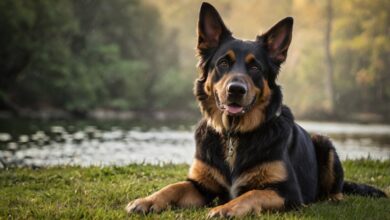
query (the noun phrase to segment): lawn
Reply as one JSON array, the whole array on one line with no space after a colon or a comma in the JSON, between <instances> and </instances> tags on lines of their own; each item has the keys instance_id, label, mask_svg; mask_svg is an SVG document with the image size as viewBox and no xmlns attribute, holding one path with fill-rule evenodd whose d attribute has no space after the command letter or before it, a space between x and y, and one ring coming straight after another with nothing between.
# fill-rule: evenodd
<instances>
[{"instance_id":1,"label":"lawn","mask_svg":"<svg viewBox=\"0 0 390 220\"><path fill-rule=\"evenodd\" d=\"M209 208L191 209L173 209L160 214L140 215L132 215L128 217L123 209L130 200L147 195L168 184L184 179L188 170L188 165L166 165L162 166L142 165L131 165L123 167L91 167L85 168L68 166L33 169L25 168L13 168L0 170L0 219L122 219L126 218L133 219L204 219ZM356 196L347 196L345 200L337 203L325 201L310 205L297 211L264 213L262 219L386 219L390 219L390 199L375 199ZM344 161L344 167L347 179L377 186L390 195L390 159L384 162L368 160ZM252 216L247 219L257 219Z\"/></svg>"}]
</instances>

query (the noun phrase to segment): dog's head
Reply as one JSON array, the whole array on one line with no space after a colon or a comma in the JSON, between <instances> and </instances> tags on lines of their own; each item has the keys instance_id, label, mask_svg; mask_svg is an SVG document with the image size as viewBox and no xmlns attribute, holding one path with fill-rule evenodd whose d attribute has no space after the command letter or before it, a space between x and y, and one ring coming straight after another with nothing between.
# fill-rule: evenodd
<instances>
[{"instance_id":1,"label":"dog's head","mask_svg":"<svg viewBox=\"0 0 390 220\"><path fill-rule=\"evenodd\" d=\"M281 96L279 87L275 83L280 65L285 61L292 36L293 19L288 17L280 21L264 34L257 36L253 42L234 38L215 8L207 3L203 3L200 10L198 25L198 38L197 51L199 62L200 75L195 84L195 94L200 104L202 113L206 116L210 125L220 132L225 131L247 132L257 128L264 121L276 114L281 104Z\"/></svg>"}]
</instances>

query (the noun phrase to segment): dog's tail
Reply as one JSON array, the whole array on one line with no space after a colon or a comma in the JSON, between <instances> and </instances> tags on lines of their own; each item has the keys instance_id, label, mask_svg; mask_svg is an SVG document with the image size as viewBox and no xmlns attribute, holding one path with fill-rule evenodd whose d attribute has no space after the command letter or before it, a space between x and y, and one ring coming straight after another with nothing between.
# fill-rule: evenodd
<instances>
[{"instance_id":1,"label":"dog's tail","mask_svg":"<svg viewBox=\"0 0 390 220\"><path fill-rule=\"evenodd\" d=\"M344 181L342 192L346 194L359 195L363 196L380 198L381 197L387 197L386 193L372 186L367 185L348 181Z\"/></svg>"}]
</instances>

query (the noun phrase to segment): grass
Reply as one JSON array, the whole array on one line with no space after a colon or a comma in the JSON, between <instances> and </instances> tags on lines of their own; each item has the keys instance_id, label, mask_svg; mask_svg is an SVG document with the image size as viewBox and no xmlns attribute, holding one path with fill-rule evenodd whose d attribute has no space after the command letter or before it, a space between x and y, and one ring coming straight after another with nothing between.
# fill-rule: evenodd
<instances>
[{"instance_id":1,"label":"grass","mask_svg":"<svg viewBox=\"0 0 390 220\"><path fill-rule=\"evenodd\" d=\"M35 169L23 168L13 168L0 170L0 219L137 219L204 219L209 208L189 209L174 209L158 214L127 216L124 210L125 205L131 200L139 197L145 196L166 185L184 179L188 170L188 165L166 165L162 166L142 165L131 165L124 167L92 167L84 168L67 166ZM356 196L349 196L343 201L336 203L326 201L310 205L297 211L264 213L262 219L390 219L390 199L375 199ZM347 179L374 185L384 190L389 194L390 190L390 160L382 162L370 160L344 161L344 166ZM252 216L247 219L257 219Z\"/></svg>"}]
</instances>

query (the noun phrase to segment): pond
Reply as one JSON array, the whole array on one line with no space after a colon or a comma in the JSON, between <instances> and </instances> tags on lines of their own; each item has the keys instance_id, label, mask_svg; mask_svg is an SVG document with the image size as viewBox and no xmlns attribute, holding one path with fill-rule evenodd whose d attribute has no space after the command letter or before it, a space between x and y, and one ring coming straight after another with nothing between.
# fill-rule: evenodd
<instances>
[{"instance_id":1,"label":"pond","mask_svg":"<svg viewBox=\"0 0 390 220\"><path fill-rule=\"evenodd\" d=\"M79 165L83 166L96 165L125 165L131 163L149 163L153 164L172 163L191 163L194 152L194 140L193 136L194 122L178 122L128 121L49 121L23 120L0 120L0 158L2 165L15 166L30 166L35 167L57 165ZM331 137L341 158L346 159L368 158L383 160L390 159L390 125L369 125L340 123L308 122L297 122L308 131L327 135Z\"/></svg>"}]
</instances>

